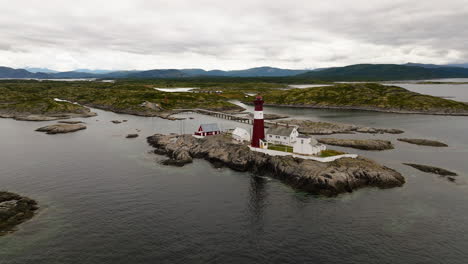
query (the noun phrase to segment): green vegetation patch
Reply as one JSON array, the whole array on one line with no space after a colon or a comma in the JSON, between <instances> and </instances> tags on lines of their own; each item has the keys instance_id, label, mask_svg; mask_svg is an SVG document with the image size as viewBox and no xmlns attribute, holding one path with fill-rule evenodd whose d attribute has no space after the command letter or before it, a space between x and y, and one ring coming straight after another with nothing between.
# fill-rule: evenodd
<instances>
[{"instance_id":1,"label":"green vegetation patch","mask_svg":"<svg viewBox=\"0 0 468 264\"><path fill-rule=\"evenodd\" d=\"M394 86L388 86L375 83L353 83L351 84L337 84L333 86L309 88L307 89L296 89L277 91L272 91L265 96L265 101L269 104L303 106L328 107L358 108L365 109L406 111L429 112L458 113L468 113L468 106L464 103L432 96L412 92L400 87Z\"/></svg>"},{"instance_id":2,"label":"green vegetation patch","mask_svg":"<svg viewBox=\"0 0 468 264\"><path fill-rule=\"evenodd\" d=\"M213 110L240 110L240 107L229 102L227 98L212 93L188 93L178 92L174 93L158 91L154 87L170 87L170 85L162 85L161 81L154 81L153 84L147 81L118 81L114 83L109 83L82 81L70 82L43 81L0 81L0 110L39 114L82 111L84 107L66 102L56 102L53 98L57 98L89 106L120 112L137 112L141 113L148 112L156 112L184 108L201 108ZM152 109L142 106L143 102L150 102L157 105L160 109ZM174 87L182 84L175 82Z\"/></svg>"},{"instance_id":3,"label":"green vegetation patch","mask_svg":"<svg viewBox=\"0 0 468 264\"><path fill-rule=\"evenodd\" d=\"M318 156L323 157L329 157L341 155L346 154L345 152L338 151L336 150L329 149L321 151L320 155Z\"/></svg>"},{"instance_id":4,"label":"green vegetation patch","mask_svg":"<svg viewBox=\"0 0 468 264\"><path fill-rule=\"evenodd\" d=\"M293 153L293 147L279 144L270 144L272 143L268 144L268 149L273 150L285 152L288 152Z\"/></svg>"}]
</instances>

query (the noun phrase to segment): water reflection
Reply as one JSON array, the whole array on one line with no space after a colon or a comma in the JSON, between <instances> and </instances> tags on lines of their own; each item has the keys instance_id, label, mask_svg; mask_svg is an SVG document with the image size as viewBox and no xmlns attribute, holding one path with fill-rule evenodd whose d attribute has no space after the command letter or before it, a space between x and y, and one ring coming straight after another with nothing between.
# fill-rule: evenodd
<instances>
[{"instance_id":1,"label":"water reflection","mask_svg":"<svg viewBox=\"0 0 468 264\"><path fill-rule=\"evenodd\" d=\"M250 220L251 224L256 228L263 228L263 222L264 212L267 205L266 201L268 197L268 192L267 194L266 188L267 178L260 176L252 176L250 180L250 184L248 205Z\"/></svg>"}]
</instances>

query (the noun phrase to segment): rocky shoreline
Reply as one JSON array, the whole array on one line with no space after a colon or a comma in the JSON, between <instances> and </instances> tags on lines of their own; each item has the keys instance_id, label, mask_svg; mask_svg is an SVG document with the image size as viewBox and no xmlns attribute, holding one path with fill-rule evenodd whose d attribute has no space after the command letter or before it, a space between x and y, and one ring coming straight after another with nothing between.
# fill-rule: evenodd
<instances>
[{"instance_id":1,"label":"rocky shoreline","mask_svg":"<svg viewBox=\"0 0 468 264\"><path fill-rule=\"evenodd\" d=\"M20 196L20 195L13 193L0 191L0 236L7 234L15 230L18 225L32 218L38 209L37 202L29 198Z\"/></svg>"},{"instance_id":2,"label":"rocky shoreline","mask_svg":"<svg viewBox=\"0 0 468 264\"><path fill-rule=\"evenodd\" d=\"M181 166L192 162L194 158L204 159L218 166L225 166L237 171L243 171L263 175L267 174L279 179L292 187L314 194L329 196L334 196L342 193L351 192L360 188L367 187L389 188L402 186L406 181L401 174L394 170L378 164L371 160L361 157L355 158L344 158L331 162L325 163L312 160L306 160L289 156L271 156L263 153L252 151L245 145L234 143L228 135L224 134L197 139L189 135L170 135L156 134L147 138L148 143L155 148L154 153L170 157L162 164Z\"/></svg>"},{"instance_id":3,"label":"rocky shoreline","mask_svg":"<svg viewBox=\"0 0 468 264\"><path fill-rule=\"evenodd\" d=\"M405 132L399 129L387 128L382 128L364 127L351 124L339 123L324 122L320 121L302 120L293 119L291 120L282 120L278 123L283 123L294 126L298 126L298 131L301 133L311 135L320 135L343 134L364 133L373 134L401 134Z\"/></svg>"},{"instance_id":4,"label":"rocky shoreline","mask_svg":"<svg viewBox=\"0 0 468 264\"><path fill-rule=\"evenodd\" d=\"M88 108L88 111L84 111L81 113L68 113L34 114L30 113L16 112L8 111L0 112L0 118L11 118L20 121L51 121L64 119L79 118L85 118L97 116L97 113L91 112Z\"/></svg>"},{"instance_id":5,"label":"rocky shoreline","mask_svg":"<svg viewBox=\"0 0 468 264\"><path fill-rule=\"evenodd\" d=\"M390 141L374 139L367 140L355 139L347 139L325 138L320 138L316 140L320 143L330 145L345 147L353 148L363 150L371 150L378 151L385 150L394 149L393 145Z\"/></svg>"},{"instance_id":6,"label":"rocky shoreline","mask_svg":"<svg viewBox=\"0 0 468 264\"><path fill-rule=\"evenodd\" d=\"M277 104L271 104L265 103L264 106L284 107L297 108L325 109L348 110L368 111L379 112L391 113L402 114L411 114L434 115L458 116L468 116L468 112L448 112L445 110L421 111L414 111L395 109L384 109L376 107L352 106L334 106L312 105L299 105ZM250 102L242 102L248 104L253 104Z\"/></svg>"}]
</instances>

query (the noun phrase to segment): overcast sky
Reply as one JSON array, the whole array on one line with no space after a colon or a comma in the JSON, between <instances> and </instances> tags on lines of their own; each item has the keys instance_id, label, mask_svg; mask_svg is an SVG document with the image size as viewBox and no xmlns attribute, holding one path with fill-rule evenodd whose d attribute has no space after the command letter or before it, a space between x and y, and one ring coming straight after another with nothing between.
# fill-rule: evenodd
<instances>
[{"instance_id":1,"label":"overcast sky","mask_svg":"<svg viewBox=\"0 0 468 264\"><path fill-rule=\"evenodd\" d=\"M265 65L286 68L311 68L346 65L360 63L402 63L409 62L436 63L455 63L468 62L468 5L467 0L301 0L238 0L233 1L213 0L56 0L0 0L0 65L18 68L25 67L45 67L57 70L70 70L79 68L102 69L202 68L207 69L241 69Z\"/></svg>"}]
</instances>

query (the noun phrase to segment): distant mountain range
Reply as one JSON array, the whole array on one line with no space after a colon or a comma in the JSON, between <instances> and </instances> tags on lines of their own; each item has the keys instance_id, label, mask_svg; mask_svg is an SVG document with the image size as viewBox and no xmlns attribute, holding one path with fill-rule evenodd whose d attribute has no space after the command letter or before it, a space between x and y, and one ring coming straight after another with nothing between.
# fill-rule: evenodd
<instances>
[{"instance_id":1,"label":"distant mountain range","mask_svg":"<svg viewBox=\"0 0 468 264\"><path fill-rule=\"evenodd\" d=\"M324 69L319 71L312 71L294 76L298 78L328 81L380 81L403 80L416 80L431 79L454 78L468 78L468 68L445 66L434 67L428 65L420 66L389 64L360 64L348 66Z\"/></svg>"},{"instance_id":2,"label":"distant mountain range","mask_svg":"<svg viewBox=\"0 0 468 264\"><path fill-rule=\"evenodd\" d=\"M42 68L15 69L7 67L0 67L0 78L19 78L42 79L92 78L104 79L127 78L155 79L164 78L216 77L286 77L294 79L303 79L333 81L372 81L395 80L414 80L429 79L452 78L468 78L468 69L460 66L408 63L403 65L393 64L359 64L342 67L324 68L312 70L298 70L284 69L269 67L260 67L242 70L234 70L230 71L214 70L206 71L202 69L158 69L142 71L123 71L93 70L83 69L74 71L60 72Z\"/></svg>"},{"instance_id":3,"label":"distant mountain range","mask_svg":"<svg viewBox=\"0 0 468 264\"><path fill-rule=\"evenodd\" d=\"M455 67L468 68L468 63L462 64L450 64L442 65L430 64L412 63L410 62L403 65L410 66L415 66L427 68L432 68L449 67Z\"/></svg>"},{"instance_id":4,"label":"distant mountain range","mask_svg":"<svg viewBox=\"0 0 468 264\"><path fill-rule=\"evenodd\" d=\"M36 78L41 79L48 78L52 79L69 78L149 78L176 78L193 77L206 76L229 77L280 77L291 76L306 72L309 70L298 70L284 69L269 67L260 67L243 70L224 71L220 70L216 70L206 71L202 69L159 69L143 71L120 71L98 70L79 69L79 70L63 72L57 72L49 69L41 68L36 68L16 69L5 67L0 67L0 78Z\"/></svg>"}]
</instances>

